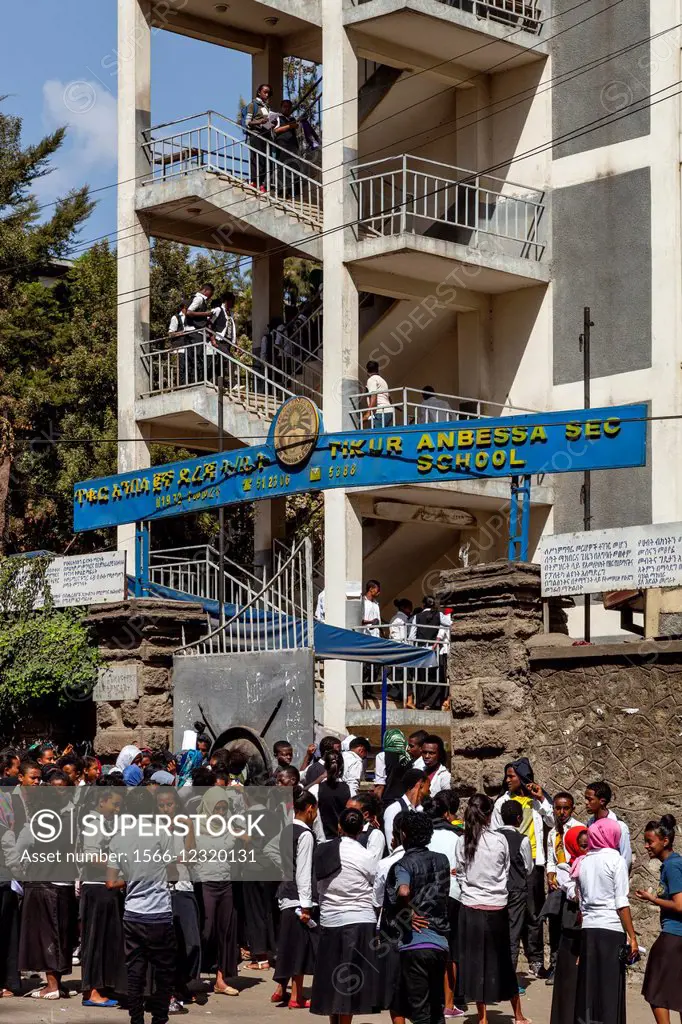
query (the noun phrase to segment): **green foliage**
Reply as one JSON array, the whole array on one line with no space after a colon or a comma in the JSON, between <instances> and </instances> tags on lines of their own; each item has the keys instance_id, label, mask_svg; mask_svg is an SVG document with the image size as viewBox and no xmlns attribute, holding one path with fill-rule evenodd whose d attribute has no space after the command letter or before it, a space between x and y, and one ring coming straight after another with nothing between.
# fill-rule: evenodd
<instances>
[{"instance_id":1,"label":"green foliage","mask_svg":"<svg viewBox=\"0 0 682 1024\"><path fill-rule=\"evenodd\" d=\"M38 702L53 698L64 704L77 695L89 692L96 681L100 653L93 645L81 611L76 609L54 610L46 575L50 560L48 556L33 559L13 558L0 560L0 713L4 725L19 718ZM34 611L36 600L44 594L44 608Z\"/></svg>"}]
</instances>

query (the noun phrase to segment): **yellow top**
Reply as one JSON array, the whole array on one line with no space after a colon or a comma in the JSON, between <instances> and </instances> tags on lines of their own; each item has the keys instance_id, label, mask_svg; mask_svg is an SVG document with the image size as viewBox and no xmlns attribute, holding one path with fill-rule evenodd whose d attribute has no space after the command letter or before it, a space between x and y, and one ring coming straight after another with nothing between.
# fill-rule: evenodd
<instances>
[{"instance_id":1,"label":"yellow top","mask_svg":"<svg viewBox=\"0 0 682 1024\"><path fill-rule=\"evenodd\" d=\"M517 801L523 807L523 819L519 829L522 834L528 836L530 843L533 860L535 860L537 848L537 842L533 814L533 798L521 795L510 795L510 799Z\"/></svg>"}]
</instances>

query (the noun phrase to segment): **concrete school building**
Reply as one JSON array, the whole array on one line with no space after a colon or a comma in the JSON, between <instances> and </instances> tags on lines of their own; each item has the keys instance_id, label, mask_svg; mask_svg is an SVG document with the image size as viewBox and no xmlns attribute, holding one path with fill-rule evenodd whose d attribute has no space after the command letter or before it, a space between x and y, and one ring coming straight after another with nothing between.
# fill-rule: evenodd
<instances>
[{"instance_id":1,"label":"concrete school building","mask_svg":"<svg viewBox=\"0 0 682 1024\"><path fill-rule=\"evenodd\" d=\"M120 437L140 439L119 446L121 472L145 467L153 438L195 435L197 452L217 450L216 358L225 381L224 428L234 449L266 430L276 408L291 394L305 394L320 403L328 431L351 427L362 413L366 361L375 359L389 387L394 423L403 424L438 415L424 410L423 387L429 384L452 411L464 416L576 408L582 404L582 357L578 343L585 305L592 314L592 405L647 401L654 417L679 414L680 323L679 48L679 3L672 0L376 0L240 0L239 4L214 4L209 0L119 0L118 344ZM358 602L348 600L348 583L376 576L381 582L384 619L399 595L418 600L445 569L497 558L506 553L508 482L470 480L325 494L324 580L327 622L353 625ZM149 241L154 236L253 258L253 339L282 311L282 262L290 254L320 263L324 284L292 341L286 370L211 353L201 339L186 346L188 372L181 375L164 339L149 339ZM280 104L284 56L322 64L322 147L290 167L268 143L254 153L233 110L195 115L180 108L173 124L152 125L151 48L155 31L169 31L252 55L252 85L273 84L272 110ZM651 424L649 458L642 469L595 472L591 485L594 528L682 519L682 485L671 468L679 463L680 431L675 420ZM532 481L531 552L542 534L582 528L579 476L548 474ZM265 574L283 525L282 500L256 503L255 559ZM353 666L332 661L325 671L325 724L343 727ZM134 558L133 526L120 528L119 544ZM593 634L618 631L593 615Z\"/></svg>"}]
</instances>

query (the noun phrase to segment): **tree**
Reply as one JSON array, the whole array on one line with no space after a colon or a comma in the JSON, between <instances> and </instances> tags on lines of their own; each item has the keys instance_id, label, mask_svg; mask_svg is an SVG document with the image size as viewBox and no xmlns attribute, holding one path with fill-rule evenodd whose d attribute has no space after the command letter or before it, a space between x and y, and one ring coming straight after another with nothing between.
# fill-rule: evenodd
<instances>
[{"instance_id":1,"label":"tree","mask_svg":"<svg viewBox=\"0 0 682 1024\"><path fill-rule=\"evenodd\" d=\"M25 313L35 306L37 298L34 282L38 272L53 260L66 254L78 230L93 209L87 186L72 191L58 201L51 216L43 220L39 219L40 207L30 188L35 181L49 173L49 160L63 143L65 131L62 127L35 145L21 148L21 119L0 111L0 554L4 553L8 541L9 509L8 499L15 453L17 428L29 433L32 429L44 379L45 348L52 350L52 340L39 332L34 321L31 329Z\"/></svg>"}]
</instances>

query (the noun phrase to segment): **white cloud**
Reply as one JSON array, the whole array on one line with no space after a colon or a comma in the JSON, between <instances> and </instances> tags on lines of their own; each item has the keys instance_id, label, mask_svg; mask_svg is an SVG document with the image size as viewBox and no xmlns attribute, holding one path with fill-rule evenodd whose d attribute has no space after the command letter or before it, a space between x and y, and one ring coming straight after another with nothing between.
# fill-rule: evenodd
<instances>
[{"instance_id":1,"label":"white cloud","mask_svg":"<svg viewBox=\"0 0 682 1024\"><path fill-rule=\"evenodd\" d=\"M75 177L89 169L115 166L117 155L117 103L115 97L98 83L90 80L77 80L66 82L52 79L43 84L43 116L46 128L53 131L57 126L67 125L68 131L62 157L59 161L62 171L72 170Z\"/></svg>"}]
</instances>

